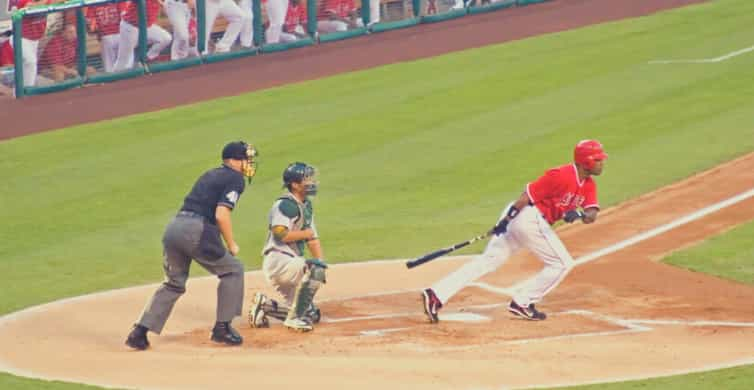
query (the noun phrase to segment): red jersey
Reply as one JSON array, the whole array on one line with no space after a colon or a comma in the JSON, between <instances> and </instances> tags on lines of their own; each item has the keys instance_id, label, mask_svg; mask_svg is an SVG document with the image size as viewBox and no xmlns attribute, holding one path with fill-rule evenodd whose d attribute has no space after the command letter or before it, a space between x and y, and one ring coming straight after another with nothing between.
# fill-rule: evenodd
<instances>
[{"instance_id":1,"label":"red jersey","mask_svg":"<svg viewBox=\"0 0 754 390\"><path fill-rule=\"evenodd\" d=\"M581 182L578 176L576 164L567 164L562 166L547 170L544 175L533 182L527 184L526 191L530 200L539 210L547 221L551 224L561 219L566 212L580 207L585 209L592 207L599 208L597 197L596 184L590 176Z\"/></svg>"},{"instance_id":2,"label":"red jersey","mask_svg":"<svg viewBox=\"0 0 754 390\"><path fill-rule=\"evenodd\" d=\"M284 25L284 30L290 32L294 30L297 25L306 26L307 22L307 17L306 6L301 4L301 1L297 4L289 3Z\"/></svg>"},{"instance_id":3,"label":"red jersey","mask_svg":"<svg viewBox=\"0 0 754 390\"><path fill-rule=\"evenodd\" d=\"M110 35L119 33L119 26L121 18L121 3L110 3L108 4L87 8L87 18L93 22L93 28L97 31L100 36Z\"/></svg>"},{"instance_id":4,"label":"red jersey","mask_svg":"<svg viewBox=\"0 0 754 390\"><path fill-rule=\"evenodd\" d=\"M9 40L0 44L0 66L14 66L14 54L10 39Z\"/></svg>"},{"instance_id":5,"label":"red jersey","mask_svg":"<svg viewBox=\"0 0 754 390\"><path fill-rule=\"evenodd\" d=\"M146 26L148 27L154 24L158 16L159 16L161 4L156 0L146 0ZM138 26L138 11L136 2L127 2L121 18L133 26Z\"/></svg>"},{"instance_id":6,"label":"red jersey","mask_svg":"<svg viewBox=\"0 0 754 390\"><path fill-rule=\"evenodd\" d=\"M47 15L45 14L35 16L22 18L22 37L31 40L36 41L42 38L46 30L47 22ZM26 8L32 0L19 0L17 5L18 9ZM49 0L43 2L43 4L50 4Z\"/></svg>"},{"instance_id":7,"label":"red jersey","mask_svg":"<svg viewBox=\"0 0 754 390\"><path fill-rule=\"evenodd\" d=\"M331 11L335 13L338 17L342 18L346 18L356 9L355 4L353 0L324 0L321 4L320 17L326 17L327 15L326 11Z\"/></svg>"},{"instance_id":8,"label":"red jersey","mask_svg":"<svg viewBox=\"0 0 754 390\"><path fill-rule=\"evenodd\" d=\"M76 63L77 49L77 41L76 39L69 41L64 38L61 33L52 38L45 47L40 63L48 65L64 65L72 68Z\"/></svg>"}]
</instances>

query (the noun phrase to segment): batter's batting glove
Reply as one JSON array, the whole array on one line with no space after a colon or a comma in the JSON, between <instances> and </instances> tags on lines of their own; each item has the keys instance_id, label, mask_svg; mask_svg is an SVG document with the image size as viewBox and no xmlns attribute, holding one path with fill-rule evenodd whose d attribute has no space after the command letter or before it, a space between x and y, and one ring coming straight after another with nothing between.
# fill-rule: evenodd
<instances>
[{"instance_id":1,"label":"batter's batting glove","mask_svg":"<svg viewBox=\"0 0 754 390\"><path fill-rule=\"evenodd\" d=\"M509 221L506 219L502 219L493 227L492 232L494 234L499 236L507 232L507 228Z\"/></svg>"},{"instance_id":2,"label":"batter's batting glove","mask_svg":"<svg viewBox=\"0 0 754 390\"><path fill-rule=\"evenodd\" d=\"M584 215L585 214L581 211L575 210L570 210L565 213L563 220L567 223L573 223L575 220L579 219L583 219Z\"/></svg>"}]
</instances>

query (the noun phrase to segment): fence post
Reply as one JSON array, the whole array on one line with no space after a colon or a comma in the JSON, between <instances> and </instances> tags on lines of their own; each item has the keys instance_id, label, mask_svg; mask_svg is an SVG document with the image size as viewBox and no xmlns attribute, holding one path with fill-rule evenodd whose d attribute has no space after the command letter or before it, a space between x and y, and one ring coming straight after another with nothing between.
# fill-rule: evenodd
<instances>
[{"instance_id":1,"label":"fence post","mask_svg":"<svg viewBox=\"0 0 754 390\"><path fill-rule=\"evenodd\" d=\"M195 4L196 4L197 42L197 48L200 55L203 55L207 49L206 46L207 38L208 31L206 31L206 0L196 0Z\"/></svg>"},{"instance_id":2,"label":"fence post","mask_svg":"<svg viewBox=\"0 0 754 390\"><path fill-rule=\"evenodd\" d=\"M421 10L421 0L412 0L412 4L413 12L415 18L420 16Z\"/></svg>"},{"instance_id":3,"label":"fence post","mask_svg":"<svg viewBox=\"0 0 754 390\"><path fill-rule=\"evenodd\" d=\"M312 38L316 37L317 33L317 0L306 0L307 12L307 31Z\"/></svg>"},{"instance_id":4,"label":"fence post","mask_svg":"<svg viewBox=\"0 0 754 390\"><path fill-rule=\"evenodd\" d=\"M76 11L77 24L76 25L78 57L77 63L78 67L78 72L80 77L85 77L87 70L87 29L85 16L83 7L78 7Z\"/></svg>"},{"instance_id":5,"label":"fence post","mask_svg":"<svg viewBox=\"0 0 754 390\"><path fill-rule=\"evenodd\" d=\"M371 1L381 1L379 0L362 0L361 3L361 15L364 26L368 26L371 21Z\"/></svg>"},{"instance_id":6,"label":"fence post","mask_svg":"<svg viewBox=\"0 0 754 390\"><path fill-rule=\"evenodd\" d=\"M253 26L254 36L253 34L254 45L259 47L263 44L264 40L264 35L262 15L261 4L261 0L252 0Z\"/></svg>"},{"instance_id":7,"label":"fence post","mask_svg":"<svg viewBox=\"0 0 754 390\"><path fill-rule=\"evenodd\" d=\"M17 99L25 96L24 89L23 64L22 36L23 32L22 22L25 11L20 9L12 14L13 35L14 57L14 67L15 89L15 95Z\"/></svg>"},{"instance_id":8,"label":"fence post","mask_svg":"<svg viewBox=\"0 0 754 390\"><path fill-rule=\"evenodd\" d=\"M146 0L137 0L138 20L139 35L138 38L138 57L139 61L143 64L147 61L146 55L147 49L147 37L146 14Z\"/></svg>"}]
</instances>

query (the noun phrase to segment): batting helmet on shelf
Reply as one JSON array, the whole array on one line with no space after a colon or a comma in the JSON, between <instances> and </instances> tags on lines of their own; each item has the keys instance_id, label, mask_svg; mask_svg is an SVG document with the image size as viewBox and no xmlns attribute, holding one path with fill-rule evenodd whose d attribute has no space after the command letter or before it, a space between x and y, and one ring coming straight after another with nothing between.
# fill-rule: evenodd
<instances>
[{"instance_id":1,"label":"batting helmet on shelf","mask_svg":"<svg viewBox=\"0 0 754 390\"><path fill-rule=\"evenodd\" d=\"M575 146L574 153L574 161L579 165L589 170L594 168L595 161L600 161L608 158L608 154L604 152L602 144L596 140L582 140Z\"/></svg>"},{"instance_id":2,"label":"batting helmet on shelf","mask_svg":"<svg viewBox=\"0 0 754 390\"><path fill-rule=\"evenodd\" d=\"M315 178L316 174L316 168L305 163L301 162L296 162L288 165L283 173L283 185L290 190L292 182L299 183L310 177L310 181L306 186L306 194L311 196L316 195L318 188L318 183Z\"/></svg>"}]
</instances>

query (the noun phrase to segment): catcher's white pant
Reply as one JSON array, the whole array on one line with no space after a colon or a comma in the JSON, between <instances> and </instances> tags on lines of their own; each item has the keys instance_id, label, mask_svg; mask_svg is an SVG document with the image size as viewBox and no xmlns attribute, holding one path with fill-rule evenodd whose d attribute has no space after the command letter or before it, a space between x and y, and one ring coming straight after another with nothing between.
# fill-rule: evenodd
<instances>
[{"instance_id":1,"label":"catcher's white pant","mask_svg":"<svg viewBox=\"0 0 754 390\"><path fill-rule=\"evenodd\" d=\"M279 43L281 39L281 35L288 7L289 0L267 0L266 7L269 23L265 36L266 36L266 42L269 44Z\"/></svg>"},{"instance_id":2,"label":"catcher's white pant","mask_svg":"<svg viewBox=\"0 0 754 390\"><path fill-rule=\"evenodd\" d=\"M290 307L292 304L296 289L305 274L306 264L306 260L302 257L298 256L292 257L277 251L270 251L264 258L262 267L265 277L269 284L277 290L285 300L285 304Z\"/></svg>"},{"instance_id":3,"label":"catcher's white pant","mask_svg":"<svg viewBox=\"0 0 754 390\"><path fill-rule=\"evenodd\" d=\"M102 62L103 67L105 72L112 72L114 68L115 63L117 59L118 52L119 34L110 34L101 37L100 44L100 54Z\"/></svg>"},{"instance_id":4,"label":"catcher's white pant","mask_svg":"<svg viewBox=\"0 0 754 390\"><path fill-rule=\"evenodd\" d=\"M22 45L21 45L23 61L23 74L25 86L35 86L38 72L38 49L39 41L22 38Z\"/></svg>"},{"instance_id":5,"label":"catcher's white pant","mask_svg":"<svg viewBox=\"0 0 754 390\"><path fill-rule=\"evenodd\" d=\"M523 247L527 248L543 261L545 266L539 273L523 283L522 287L513 295L513 300L521 306L527 306L532 303L537 303L563 280L573 266L573 259L549 224L541 215L535 206L527 206L522 209L517 217L510 222L506 233L499 236L493 236L488 243L483 253L433 285L432 288L443 304L464 287L484 275L497 269L504 264L509 257L519 249ZM501 215L501 220L507 213L507 206Z\"/></svg>"},{"instance_id":6,"label":"catcher's white pant","mask_svg":"<svg viewBox=\"0 0 754 390\"><path fill-rule=\"evenodd\" d=\"M165 0L165 11L172 27L173 40L171 46L171 60L177 60L186 58L190 55L198 56L198 52L196 47L190 45L189 30L189 23L191 16L191 10L188 5L184 2L176 0Z\"/></svg>"},{"instance_id":7,"label":"catcher's white pant","mask_svg":"<svg viewBox=\"0 0 754 390\"><path fill-rule=\"evenodd\" d=\"M134 51L138 44L138 27L132 25L124 20L121 20L120 27L120 36L118 44L118 56L114 67L114 71L121 71L127 69L132 68L134 64ZM147 28L147 42L152 44L147 52L147 60L154 60L171 41L172 37L171 34L157 24L153 24Z\"/></svg>"},{"instance_id":8,"label":"catcher's white pant","mask_svg":"<svg viewBox=\"0 0 754 390\"><path fill-rule=\"evenodd\" d=\"M228 52L238 37L244 24L248 24L248 14L245 14L233 0L206 0L206 24L205 47L205 53L208 52L208 48L209 38L213 28L214 23L217 17L221 16L227 20L228 24L222 38L215 44L215 52Z\"/></svg>"}]
</instances>

